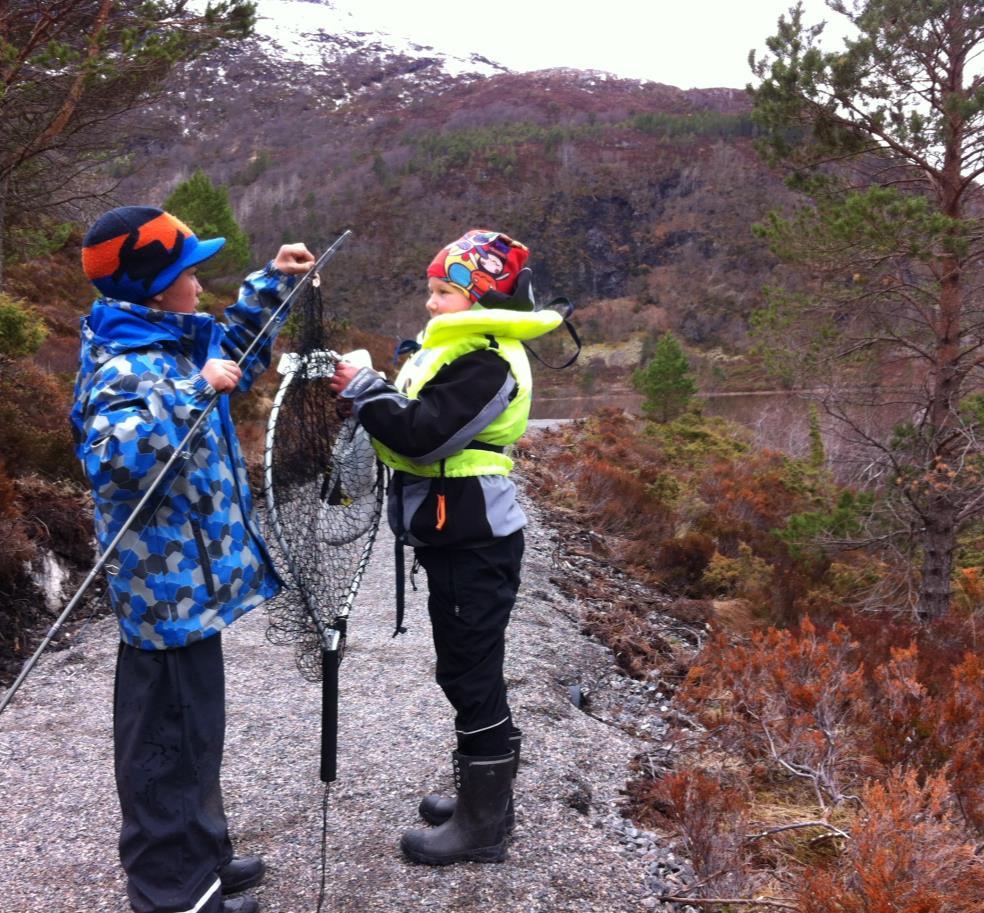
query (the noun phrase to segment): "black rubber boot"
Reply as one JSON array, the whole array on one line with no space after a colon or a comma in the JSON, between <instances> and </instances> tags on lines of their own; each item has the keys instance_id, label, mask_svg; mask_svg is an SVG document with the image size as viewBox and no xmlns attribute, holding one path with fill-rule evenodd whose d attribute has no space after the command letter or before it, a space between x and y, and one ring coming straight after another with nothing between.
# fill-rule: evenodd
<instances>
[{"instance_id":1,"label":"black rubber boot","mask_svg":"<svg viewBox=\"0 0 984 913\"><path fill-rule=\"evenodd\" d=\"M447 797L433 793L426 796L421 800L418 810L421 817L428 823L432 825L441 825L451 817L454 812L456 801L455 797ZM514 729L509 738L509 745L515 756L512 773L514 781L518 771L521 750L522 734L519 729ZM510 834L514 831L515 819L515 812L511 794L506 816L506 833Z\"/></svg>"},{"instance_id":2,"label":"black rubber boot","mask_svg":"<svg viewBox=\"0 0 984 913\"><path fill-rule=\"evenodd\" d=\"M257 854L243 857L235 857L218 871L223 898L244 891L261 883L265 873L265 866L262 859Z\"/></svg>"},{"instance_id":3,"label":"black rubber boot","mask_svg":"<svg viewBox=\"0 0 984 913\"><path fill-rule=\"evenodd\" d=\"M506 853L505 817L511 794L514 753L488 757L463 755L456 751L452 753L457 799L452 817L437 828L411 830L404 833L400 845L405 856L412 861L430 865L445 865L460 862L494 863L504 861Z\"/></svg>"}]
</instances>

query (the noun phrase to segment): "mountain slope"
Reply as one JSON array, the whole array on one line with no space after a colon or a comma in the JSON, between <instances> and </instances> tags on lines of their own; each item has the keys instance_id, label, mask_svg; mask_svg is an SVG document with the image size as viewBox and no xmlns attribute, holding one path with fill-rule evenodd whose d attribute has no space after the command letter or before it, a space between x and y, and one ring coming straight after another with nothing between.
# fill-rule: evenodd
<instances>
[{"instance_id":1,"label":"mountain slope","mask_svg":"<svg viewBox=\"0 0 984 913\"><path fill-rule=\"evenodd\" d=\"M754 130L743 93L732 89L686 90L569 69L513 74L481 58L451 60L426 47L388 44L381 36L299 28L289 17L318 4L265 1L260 10L277 17L242 47L218 51L184 71L157 107L158 120L171 127L142 130L120 170L142 163L120 186L121 199L159 201L197 166L229 187L237 215L251 235L257 258L269 256L281 240L302 238L318 248L347 226L356 237L331 274L344 313L396 337L413 333L419 324L422 269L436 248L471 226L506 229L532 247L537 288L542 297L565 293L579 302L619 300L617 319L598 319L589 333L612 340L671 326L696 345L742 345L748 312L776 265L749 233L749 225L787 195L781 181L760 164L749 143Z\"/></svg>"}]
</instances>

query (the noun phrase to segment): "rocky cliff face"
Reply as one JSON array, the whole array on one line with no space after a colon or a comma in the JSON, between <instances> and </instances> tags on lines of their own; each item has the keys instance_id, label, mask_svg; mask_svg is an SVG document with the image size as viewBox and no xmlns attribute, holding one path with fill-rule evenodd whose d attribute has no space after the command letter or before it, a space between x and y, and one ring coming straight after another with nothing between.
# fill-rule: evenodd
<instances>
[{"instance_id":1,"label":"rocky cliff face","mask_svg":"<svg viewBox=\"0 0 984 913\"><path fill-rule=\"evenodd\" d=\"M183 73L157 105L156 127L142 131L119 170L143 163L121 183L120 197L158 202L196 167L230 187L231 199L260 259L284 240L301 238L318 248L347 226L356 240L333 267L332 282L342 312L398 337L413 332L421 320L422 269L436 248L471 226L502 228L531 245L539 297L565 293L582 305L616 299L633 302L616 326L600 321L589 330L603 342L660 327L671 327L697 346L742 346L748 313L776 265L751 236L750 224L788 197L780 180L761 165L750 145L754 132L743 91L728 89L683 90L572 69L515 74L481 57L451 58L419 45L394 45L382 36L312 27L318 4L264 0L259 37L200 61Z\"/></svg>"}]
</instances>

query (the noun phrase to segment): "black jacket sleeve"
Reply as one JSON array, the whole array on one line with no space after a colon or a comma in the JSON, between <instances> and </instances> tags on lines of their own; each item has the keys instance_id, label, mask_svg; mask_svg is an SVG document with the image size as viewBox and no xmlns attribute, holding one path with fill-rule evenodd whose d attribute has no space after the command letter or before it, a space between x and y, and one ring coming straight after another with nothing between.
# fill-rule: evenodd
<instances>
[{"instance_id":1,"label":"black jacket sleeve","mask_svg":"<svg viewBox=\"0 0 984 913\"><path fill-rule=\"evenodd\" d=\"M340 395L352 400L357 418L370 435L394 451L424 465L445 458L459 451L503 412L515 394L517 385L506 360L489 350L479 350L462 356L442 367L420 391L416 399L410 399L369 369L363 369Z\"/></svg>"}]
</instances>

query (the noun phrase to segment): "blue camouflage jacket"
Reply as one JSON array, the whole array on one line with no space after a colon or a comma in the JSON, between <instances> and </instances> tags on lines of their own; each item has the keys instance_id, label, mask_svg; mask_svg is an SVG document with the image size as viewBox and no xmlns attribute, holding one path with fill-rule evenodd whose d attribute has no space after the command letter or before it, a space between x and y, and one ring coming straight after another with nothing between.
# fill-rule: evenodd
<instances>
[{"instance_id":1,"label":"blue camouflage jacket","mask_svg":"<svg viewBox=\"0 0 984 913\"><path fill-rule=\"evenodd\" d=\"M166 312L122 301L99 298L81 324L80 364L71 419L79 457L95 498L95 534L104 551L209 401L213 391L199 372L209 358L238 358L272 314L295 279L268 266L246 278L237 303L225 310L225 324L204 313L183 314ZM188 461L179 460L107 562L110 598L119 622L123 641L138 648L157 650L181 647L212 635L278 592L281 585L255 523L244 461L230 415L228 396L222 396L205 421ZM270 334L244 368L239 390L245 392L269 363L274 332Z\"/></svg>"}]
</instances>

